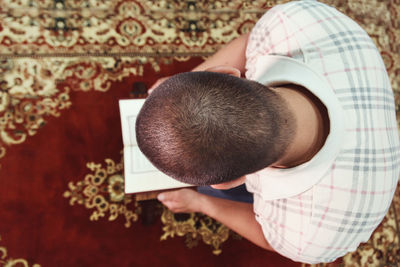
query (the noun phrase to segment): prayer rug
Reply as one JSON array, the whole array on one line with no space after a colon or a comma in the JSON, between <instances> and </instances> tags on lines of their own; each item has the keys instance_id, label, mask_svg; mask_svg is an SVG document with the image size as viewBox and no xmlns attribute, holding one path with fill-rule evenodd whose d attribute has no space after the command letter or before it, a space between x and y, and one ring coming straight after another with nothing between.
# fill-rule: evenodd
<instances>
[{"instance_id":1,"label":"prayer rug","mask_svg":"<svg viewBox=\"0 0 400 267\"><path fill-rule=\"evenodd\" d=\"M277 254L264 251L210 218L200 214L173 214L159 204L154 211L155 223L143 224L145 203L123 193L122 144L118 105L118 99L146 96L146 92L134 86L138 81L150 86L157 78L191 69L226 43L243 33L249 32L259 17L272 6L288 1L186 1L22 0L0 0L0 266L269 266L301 266ZM357 21L371 35L381 52L389 73L395 94L398 116L400 108L399 0L384 1L374 0L326 0L325 2L336 7ZM400 259L399 233L400 193L396 192L395 199L384 221L368 242L335 263L347 266L383 265L397 266Z\"/></svg>"}]
</instances>

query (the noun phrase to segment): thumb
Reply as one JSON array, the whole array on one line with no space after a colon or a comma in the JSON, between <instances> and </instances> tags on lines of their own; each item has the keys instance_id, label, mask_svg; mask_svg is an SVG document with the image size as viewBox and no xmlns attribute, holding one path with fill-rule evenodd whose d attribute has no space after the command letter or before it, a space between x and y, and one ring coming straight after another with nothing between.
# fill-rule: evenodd
<instances>
[{"instance_id":1,"label":"thumb","mask_svg":"<svg viewBox=\"0 0 400 267\"><path fill-rule=\"evenodd\" d=\"M162 202L162 201L166 200L166 194L164 193L160 193L159 195L158 193L157 199Z\"/></svg>"},{"instance_id":2,"label":"thumb","mask_svg":"<svg viewBox=\"0 0 400 267\"><path fill-rule=\"evenodd\" d=\"M157 199L162 202L171 201L176 201L178 196L179 196L179 190L174 190L176 191L169 191L163 192L159 194L158 193Z\"/></svg>"},{"instance_id":3,"label":"thumb","mask_svg":"<svg viewBox=\"0 0 400 267\"><path fill-rule=\"evenodd\" d=\"M159 194L158 193L157 199L162 202L166 201L171 200L173 192L164 192Z\"/></svg>"}]
</instances>

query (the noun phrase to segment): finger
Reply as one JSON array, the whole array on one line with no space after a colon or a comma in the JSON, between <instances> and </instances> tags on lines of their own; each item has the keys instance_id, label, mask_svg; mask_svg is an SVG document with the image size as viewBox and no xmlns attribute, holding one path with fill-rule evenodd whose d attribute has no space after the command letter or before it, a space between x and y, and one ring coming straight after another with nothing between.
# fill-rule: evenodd
<instances>
[{"instance_id":1,"label":"finger","mask_svg":"<svg viewBox=\"0 0 400 267\"><path fill-rule=\"evenodd\" d=\"M185 212L186 210L179 206L175 205L172 203L167 203L167 205L164 204L168 209L174 213L176 213Z\"/></svg>"},{"instance_id":2,"label":"finger","mask_svg":"<svg viewBox=\"0 0 400 267\"><path fill-rule=\"evenodd\" d=\"M160 193L157 197L158 200L162 202L171 201L172 201L174 197L174 192L176 191L171 191L173 192L166 192Z\"/></svg>"},{"instance_id":3,"label":"finger","mask_svg":"<svg viewBox=\"0 0 400 267\"><path fill-rule=\"evenodd\" d=\"M150 88L150 90L153 90L166 80L170 78L170 76L166 76L168 77L164 77L157 80Z\"/></svg>"},{"instance_id":4,"label":"finger","mask_svg":"<svg viewBox=\"0 0 400 267\"><path fill-rule=\"evenodd\" d=\"M149 90L153 90L162 83L163 80L164 82L164 78L160 78L162 79L159 79L151 86Z\"/></svg>"},{"instance_id":5,"label":"finger","mask_svg":"<svg viewBox=\"0 0 400 267\"><path fill-rule=\"evenodd\" d=\"M171 209L173 206L174 205L170 202L168 201L164 201L161 203L169 209Z\"/></svg>"},{"instance_id":6,"label":"finger","mask_svg":"<svg viewBox=\"0 0 400 267\"><path fill-rule=\"evenodd\" d=\"M161 202L160 198L164 200L168 200L172 201L178 199L179 199L179 197L185 189L176 189L174 190L166 191L159 193L157 197Z\"/></svg>"},{"instance_id":7,"label":"finger","mask_svg":"<svg viewBox=\"0 0 400 267\"><path fill-rule=\"evenodd\" d=\"M162 202L164 206L168 208L170 210L175 213L176 212L182 211L182 208L176 203L169 201L165 201L163 202Z\"/></svg>"},{"instance_id":8,"label":"finger","mask_svg":"<svg viewBox=\"0 0 400 267\"><path fill-rule=\"evenodd\" d=\"M205 71L211 72L215 72L228 74L233 75L239 77L241 76L241 73L239 69L233 67L222 65L218 66L216 66L208 68Z\"/></svg>"},{"instance_id":9,"label":"finger","mask_svg":"<svg viewBox=\"0 0 400 267\"><path fill-rule=\"evenodd\" d=\"M155 89L158 85L158 83L157 82L153 84L148 90L149 91L151 91Z\"/></svg>"},{"instance_id":10,"label":"finger","mask_svg":"<svg viewBox=\"0 0 400 267\"><path fill-rule=\"evenodd\" d=\"M166 193L160 193L157 197L158 200L164 203L165 200L166 202L167 195L166 197Z\"/></svg>"}]
</instances>

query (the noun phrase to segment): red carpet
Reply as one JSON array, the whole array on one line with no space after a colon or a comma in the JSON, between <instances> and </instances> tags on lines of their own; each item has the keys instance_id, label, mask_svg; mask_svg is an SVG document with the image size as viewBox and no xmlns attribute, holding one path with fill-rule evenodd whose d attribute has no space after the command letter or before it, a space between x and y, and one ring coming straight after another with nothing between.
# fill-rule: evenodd
<instances>
[{"instance_id":1,"label":"red carpet","mask_svg":"<svg viewBox=\"0 0 400 267\"><path fill-rule=\"evenodd\" d=\"M224 226L202 215L174 216L161 206L154 210L154 224L144 224L144 204L123 193L121 156L122 144L118 103L119 99L143 96L132 88L133 83L140 81L149 86L159 77L189 70L222 45L242 33L248 31L271 4L240 1L178 1L172 2L146 1L40 1L20 2L0 0L0 260L0 266L233 266L301 266L274 253L266 252L231 232ZM396 46L400 33L398 22L399 1L356 1L332 0L327 2L336 6L358 21L372 36L381 50L396 94L396 105L400 110L399 77L400 55ZM357 251L342 259L345 266L365 266L370 264L396 266L400 263L399 228L400 196L398 192L387 217L368 243L361 245Z\"/></svg>"},{"instance_id":2,"label":"red carpet","mask_svg":"<svg viewBox=\"0 0 400 267\"><path fill-rule=\"evenodd\" d=\"M107 92L74 92L70 95L71 107L62 111L59 118L50 118L37 134L28 138L23 145L13 146L2 160L2 185L0 189L2 211L1 214L0 231L7 250L7 259L22 258L31 264L37 263L43 266L190 266L197 262L202 266L221 266L228 262L233 266L276 266L276 262L281 262L287 265L292 263L275 254L265 252L245 240L235 240L230 237L230 241L222 245L223 253L218 256L212 255L212 248L201 242L192 249L188 249L182 238L168 238L164 241L160 241L163 225L159 219L154 225L145 227L136 217L140 215L132 197L127 198L132 202L112 201L109 188L113 174L121 174L121 167L111 166L107 169L105 159L109 159L116 164L120 164L122 143L117 99L128 98L134 81L143 81L147 84L151 84L157 76L150 68L145 70L148 78L131 76L120 82L114 82ZM90 170L89 162L101 165L105 173L102 178L101 172ZM174 62L175 69L194 65L196 60L183 63ZM73 81L68 80L58 85L60 92ZM82 182L86 176L88 183ZM169 74L171 70L160 74ZM82 187L75 191L75 186Z\"/></svg>"}]
</instances>

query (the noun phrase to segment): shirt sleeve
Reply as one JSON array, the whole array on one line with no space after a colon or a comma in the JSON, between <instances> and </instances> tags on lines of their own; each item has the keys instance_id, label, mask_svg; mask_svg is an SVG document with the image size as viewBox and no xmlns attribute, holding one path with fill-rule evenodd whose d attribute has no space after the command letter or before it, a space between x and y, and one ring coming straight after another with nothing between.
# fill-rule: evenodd
<instances>
[{"instance_id":1,"label":"shirt sleeve","mask_svg":"<svg viewBox=\"0 0 400 267\"><path fill-rule=\"evenodd\" d=\"M276 16L276 9L279 7L277 6L272 8L268 11L261 17L253 28L250 34L246 50L246 77L250 79L254 72L255 72L254 68L257 57L267 54L268 49L271 45L270 30L270 24L275 20Z\"/></svg>"},{"instance_id":2,"label":"shirt sleeve","mask_svg":"<svg viewBox=\"0 0 400 267\"><path fill-rule=\"evenodd\" d=\"M256 195L254 197L254 211L256 215L256 219L261 226L265 237L267 241L274 250L280 254L294 261L313 264L320 262L320 255L308 255L304 253L304 249L307 245L311 228L312 211L313 203L313 190L311 189L301 194L290 198L266 201Z\"/></svg>"},{"instance_id":3,"label":"shirt sleeve","mask_svg":"<svg viewBox=\"0 0 400 267\"><path fill-rule=\"evenodd\" d=\"M251 80L255 72L255 68L257 60L260 56L269 55L278 55L292 57L304 61L301 47L296 37L296 30L283 12L292 6L292 3L282 5L277 5L266 12L255 25L250 34L246 51L246 77Z\"/></svg>"}]
</instances>

